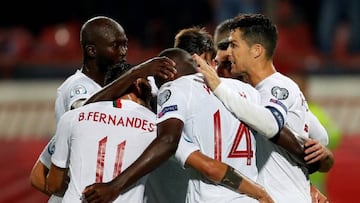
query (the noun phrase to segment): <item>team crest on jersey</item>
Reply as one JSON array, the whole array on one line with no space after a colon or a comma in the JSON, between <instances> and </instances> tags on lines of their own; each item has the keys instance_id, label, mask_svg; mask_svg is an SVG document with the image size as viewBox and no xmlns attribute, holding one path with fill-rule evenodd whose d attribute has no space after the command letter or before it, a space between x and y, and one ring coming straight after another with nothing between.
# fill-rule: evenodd
<instances>
[{"instance_id":1,"label":"team crest on jersey","mask_svg":"<svg viewBox=\"0 0 360 203\"><path fill-rule=\"evenodd\" d=\"M289 94L288 90L285 88L281 88L277 86L273 87L271 90L271 94L275 97L280 100L284 100L288 98Z\"/></svg>"},{"instance_id":2,"label":"team crest on jersey","mask_svg":"<svg viewBox=\"0 0 360 203\"><path fill-rule=\"evenodd\" d=\"M86 88L85 87L81 85L79 85L75 86L75 87L71 89L70 94L70 98L74 97L75 95L79 95L86 94L87 92Z\"/></svg>"},{"instance_id":3,"label":"team crest on jersey","mask_svg":"<svg viewBox=\"0 0 360 203\"><path fill-rule=\"evenodd\" d=\"M157 103L161 106L169 99L171 95L171 91L167 89L166 90L160 93L157 99Z\"/></svg>"},{"instance_id":4,"label":"team crest on jersey","mask_svg":"<svg viewBox=\"0 0 360 203\"><path fill-rule=\"evenodd\" d=\"M161 112L158 113L158 118L160 118L168 112L175 111L179 110L178 109L177 105L170 105L172 106L167 106L162 109Z\"/></svg>"},{"instance_id":5,"label":"team crest on jersey","mask_svg":"<svg viewBox=\"0 0 360 203\"><path fill-rule=\"evenodd\" d=\"M47 149L49 154L52 155L54 153L55 149L55 139L54 139L49 143L48 148L49 149Z\"/></svg>"}]
</instances>

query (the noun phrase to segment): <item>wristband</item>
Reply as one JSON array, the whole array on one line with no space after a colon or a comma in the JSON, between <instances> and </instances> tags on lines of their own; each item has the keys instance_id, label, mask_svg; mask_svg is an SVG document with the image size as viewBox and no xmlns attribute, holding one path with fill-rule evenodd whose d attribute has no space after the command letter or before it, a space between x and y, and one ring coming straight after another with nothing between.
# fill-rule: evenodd
<instances>
[{"instance_id":1,"label":"wristband","mask_svg":"<svg viewBox=\"0 0 360 203\"><path fill-rule=\"evenodd\" d=\"M235 189L233 190L238 190L239 187L241 182L243 179L242 175L240 173L230 166L227 166L227 168L226 172L224 176L220 182L220 184L221 184L230 188Z\"/></svg>"}]
</instances>

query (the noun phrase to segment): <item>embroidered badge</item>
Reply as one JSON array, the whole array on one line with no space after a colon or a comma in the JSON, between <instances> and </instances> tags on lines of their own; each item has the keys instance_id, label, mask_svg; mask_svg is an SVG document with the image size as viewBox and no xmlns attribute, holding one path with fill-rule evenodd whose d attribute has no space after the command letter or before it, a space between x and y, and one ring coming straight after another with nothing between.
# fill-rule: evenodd
<instances>
[{"instance_id":1,"label":"embroidered badge","mask_svg":"<svg viewBox=\"0 0 360 203\"><path fill-rule=\"evenodd\" d=\"M86 94L87 92L87 91L85 87L81 85L79 85L75 86L75 87L71 89L70 94L70 98L74 97L76 95Z\"/></svg>"},{"instance_id":2,"label":"embroidered badge","mask_svg":"<svg viewBox=\"0 0 360 203\"><path fill-rule=\"evenodd\" d=\"M281 88L277 86L273 87L271 90L271 94L275 97L280 100L284 100L288 98L289 94L288 90L285 88Z\"/></svg>"},{"instance_id":3,"label":"embroidered badge","mask_svg":"<svg viewBox=\"0 0 360 203\"><path fill-rule=\"evenodd\" d=\"M157 97L157 101L158 105L162 106L170 97L171 95L171 91L168 89L165 90L159 94L158 99Z\"/></svg>"}]
</instances>

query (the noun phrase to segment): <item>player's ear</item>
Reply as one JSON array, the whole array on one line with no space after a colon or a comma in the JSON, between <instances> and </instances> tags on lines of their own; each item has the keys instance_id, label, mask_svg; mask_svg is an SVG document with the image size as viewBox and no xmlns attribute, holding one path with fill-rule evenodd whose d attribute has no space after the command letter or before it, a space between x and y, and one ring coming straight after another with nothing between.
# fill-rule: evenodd
<instances>
[{"instance_id":1,"label":"player's ear","mask_svg":"<svg viewBox=\"0 0 360 203\"><path fill-rule=\"evenodd\" d=\"M251 56L252 54L253 58L257 58L262 55L264 51L265 51L263 46L260 44L255 44L251 46Z\"/></svg>"},{"instance_id":2,"label":"player's ear","mask_svg":"<svg viewBox=\"0 0 360 203\"><path fill-rule=\"evenodd\" d=\"M217 63L215 59L212 59L211 61L211 65L210 63L211 67L213 67L215 70L216 68Z\"/></svg>"},{"instance_id":3,"label":"player's ear","mask_svg":"<svg viewBox=\"0 0 360 203\"><path fill-rule=\"evenodd\" d=\"M136 89L136 93L139 95L141 95L142 90L141 87L141 78L139 78L135 80L133 84L134 85Z\"/></svg>"},{"instance_id":4,"label":"player's ear","mask_svg":"<svg viewBox=\"0 0 360 203\"><path fill-rule=\"evenodd\" d=\"M96 55L96 49L94 45L86 45L85 50L86 48L87 55L89 55L91 57L95 57Z\"/></svg>"}]
</instances>

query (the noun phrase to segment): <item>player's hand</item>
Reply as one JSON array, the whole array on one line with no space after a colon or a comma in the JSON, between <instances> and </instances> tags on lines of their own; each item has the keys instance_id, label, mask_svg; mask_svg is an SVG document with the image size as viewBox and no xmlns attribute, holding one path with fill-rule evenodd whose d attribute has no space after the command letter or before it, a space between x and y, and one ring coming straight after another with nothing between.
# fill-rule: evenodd
<instances>
[{"instance_id":1,"label":"player's hand","mask_svg":"<svg viewBox=\"0 0 360 203\"><path fill-rule=\"evenodd\" d=\"M167 57L154 57L134 67L135 70L138 70L141 77L146 77L152 75L156 75L161 77L165 79L169 79L175 77L176 73L177 73L175 68L174 68L176 64L174 61Z\"/></svg>"},{"instance_id":2,"label":"player's hand","mask_svg":"<svg viewBox=\"0 0 360 203\"><path fill-rule=\"evenodd\" d=\"M275 203L268 193L266 193L266 194L258 199L259 203Z\"/></svg>"},{"instance_id":3,"label":"player's hand","mask_svg":"<svg viewBox=\"0 0 360 203\"><path fill-rule=\"evenodd\" d=\"M204 77L204 79L208 86L211 90L215 90L220 83L221 81L217 74L216 70L208 64L207 63L206 61L196 54L193 54L192 56L193 60L197 63L198 67L197 71L203 75Z\"/></svg>"},{"instance_id":4,"label":"player's hand","mask_svg":"<svg viewBox=\"0 0 360 203\"><path fill-rule=\"evenodd\" d=\"M110 183L94 183L94 184L87 186L83 192L82 202L93 203L108 203L116 199L118 195L117 194L113 187L112 187Z\"/></svg>"},{"instance_id":5,"label":"player's hand","mask_svg":"<svg viewBox=\"0 0 360 203\"><path fill-rule=\"evenodd\" d=\"M329 202L328 198L315 187L316 186L311 185L311 191L310 189L311 193L312 203L329 203Z\"/></svg>"},{"instance_id":6,"label":"player's hand","mask_svg":"<svg viewBox=\"0 0 360 203\"><path fill-rule=\"evenodd\" d=\"M326 147L322 145L319 141L312 139L308 139L305 143L305 155L304 159L308 165L324 159L328 156L327 152Z\"/></svg>"}]
</instances>

